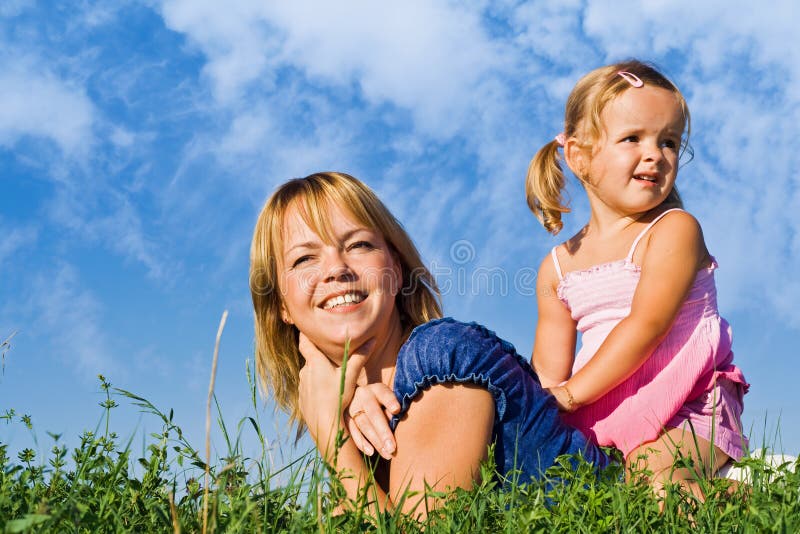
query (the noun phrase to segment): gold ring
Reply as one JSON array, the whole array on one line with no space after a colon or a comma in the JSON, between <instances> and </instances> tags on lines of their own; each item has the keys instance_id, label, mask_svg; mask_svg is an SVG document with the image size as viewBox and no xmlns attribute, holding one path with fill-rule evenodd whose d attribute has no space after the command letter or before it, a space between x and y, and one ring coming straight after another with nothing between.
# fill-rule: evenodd
<instances>
[{"instance_id":1,"label":"gold ring","mask_svg":"<svg viewBox=\"0 0 800 534\"><path fill-rule=\"evenodd\" d=\"M363 409L361 410L359 410L354 413L350 415L351 419L355 419L356 417L365 413L367 411Z\"/></svg>"}]
</instances>

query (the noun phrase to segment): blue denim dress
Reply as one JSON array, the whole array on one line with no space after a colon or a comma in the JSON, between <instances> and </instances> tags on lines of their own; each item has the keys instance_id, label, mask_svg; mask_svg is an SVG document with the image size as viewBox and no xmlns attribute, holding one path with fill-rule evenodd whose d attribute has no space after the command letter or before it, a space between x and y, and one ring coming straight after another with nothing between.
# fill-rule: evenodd
<instances>
[{"instance_id":1,"label":"blue denim dress","mask_svg":"<svg viewBox=\"0 0 800 534\"><path fill-rule=\"evenodd\" d=\"M494 397L495 407L493 438L495 445L495 460L499 474L504 476L515 469L519 474L519 482L528 482L531 477L539 478L559 455L579 453L599 469L608 464L608 457L578 430L563 423L560 418L554 398L543 390L536 375L528 363L518 354L513 346L482 326L475 323L462 323L449 317L422 324L414 330L399 352L397 359L394 392L401 405L401 412L392 418L391 427L395 429L413 401L426 389L434 385L448 383L472 383L486 388Z\"/></svg>"}]
</instances>

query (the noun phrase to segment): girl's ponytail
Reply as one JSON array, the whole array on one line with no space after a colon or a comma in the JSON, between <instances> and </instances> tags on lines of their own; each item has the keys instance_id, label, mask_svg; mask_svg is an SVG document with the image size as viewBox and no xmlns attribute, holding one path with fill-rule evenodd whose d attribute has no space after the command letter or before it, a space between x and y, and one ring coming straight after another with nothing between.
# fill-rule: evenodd
<instances>
[{"instance_id":1,"label":"girl's ponytail","mask_svg":"<svg viewBox=\"0 0 800 534\"><path fill-rule=\"evenodd\" d=\"M565 177L560 163L561 157L558 152L560 145L558 141L554 140L540 148L529 165L526 180L526 195L528 206L547 231L554 235L558 233L562 227L561 214L570 211L565 205L562 193L565 187Z\"/></svg>"}]
</instances>

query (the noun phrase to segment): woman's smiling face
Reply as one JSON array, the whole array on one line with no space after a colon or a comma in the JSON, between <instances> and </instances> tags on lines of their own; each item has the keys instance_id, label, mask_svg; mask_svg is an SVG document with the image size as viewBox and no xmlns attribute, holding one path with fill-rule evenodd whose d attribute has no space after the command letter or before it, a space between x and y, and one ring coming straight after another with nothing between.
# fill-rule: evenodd
<instances>
[{"instance_id":1,"label":"woman's smiling face","mask_svg":"<svg viewBox=\"0 0 800 534\"><path fill-rule=\"evenodd\" d=\"M402 280L400 267L393 252L380 233L356 222L341 208L330 203L325 211L331 236L325 240L306 223L296 203L288 209L284 217L283 234L283 254L278 263L283 319L293 324L323 352L336 362L341 360L345 343L349 337L351 350L374 338L379 338L391 331L395 320L399 325L399 313L394 302Z\"/></svg>"}]
</instances>

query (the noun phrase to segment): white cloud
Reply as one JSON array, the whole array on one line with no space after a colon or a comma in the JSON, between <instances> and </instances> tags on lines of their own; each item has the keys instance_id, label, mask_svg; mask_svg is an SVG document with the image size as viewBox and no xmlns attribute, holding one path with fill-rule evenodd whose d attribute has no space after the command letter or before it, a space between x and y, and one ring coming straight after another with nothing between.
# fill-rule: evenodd
<instances>
[{"instance_id":1,"label":"white cloud","mask_svg":"<svg viewBox=\"0 0 800 534\"><path fill-rule=\"evenodd\" d=\"M548 69L539 68L536 74L552 79L556 70L582 68L596 60L597 52L592 48L591 43L574 37L582 32L583 14L583 3L579 0L566 0L559 2L537 2L521 3L510 15L517 32L515 39L516 44L540 57L546 58L552 63Z\"/></svg>"},{"instance_id":2,"label":"white cloud","mask_svg":"<svg viewBox=\"0 0 800 534\"><path fill-rule=\"evenodd\" d=\"M418 125L423 131L450 134L462 125L466 111L474 105L473 98L483 96L482 82L495 70L503 68L507 62L500 46L487 38L480 13L451 3L419 1L396 4L380 4L364 1L347 4L301 2L275 3L271 18L286 34L283 56L284 60L300 66L311 76L345 86L353 81L357 82L368 100L378 103L386 101L411 110ZM307 15L313 9L316 13L312 18Z\"/></svg>"},{"instance_id":3,"label":"white cloud","mask_svg":"<svg viewBox=\"0 0 800 534\"><path fill-rule=\"evenodd\" d=\"M0 240L0 271L6 263L13 263L15 254L19 249L31 248L37 238L38 232L35 226L23 226L11 227L0 219L0 233L3 237Z\"/></svg>"},{"instance_id":4,"label":"white cloud","mask_svg":"<svg viewBox=\"0 0 800 534\"><path fill-rule=\"evenodd\" d=\"M271 76L266 70L268 59L276 51L277 39L266 23L264 15L265 3L247 0L232 0L223 6L212 0L164 0L160 6L166 25L172 29L186 34L190 41L210 59L203 70L211 80L216 96L223 102L232 100L239 95L243 86L257 79L264 85Z\"/></svg>"},{"instance_id":5,"label":"white cloud","mask_svg":"<svg viewBox=\"0 0 800 534\"><path fill-rule=\"evenodd\" d=\"M5 0L0 6L0 16L12 17L19 14L35 4L33 0Z\"/></svg>"},{"instance_id":6,"label":"white cloud","mask_svg":"<svg viewBox=\"0 0 800 534\"><path fill-rule=\"evenodd\" d=\"M793 266L800 265L800 248L797 244L800 226L795 214L800 212L800 180L794 170L800 166L800 157L794 145L800 113L800 107L777 94L768 99L744 92L740 88L711 82L696 85L692 101L699 133L695 142L698 149L698 162L706 163L695 170L692 164L683 171L692 180L701 179L701 184L688 190L696 189L694 200L707 224L708 241L727 261L720 272L720 278L730 290L730 298L737 306L747 309L766 298L792 325L800 326L800 314L794 304L800 297L800 286L796 283Z\"/></svg>"},{"instance_id":7,"label":"white cloud","mask_svg":"<svg viewBox=\"0 0 800 534\"><path fill-rule=\"evenodd\" d=\"M29 334L51 340L53 359L62 363L68 369L72 369L83 379L92 379L97 373L121 377L121 369L118 363L111 357L108 340L100 325L102 307L95 296L89 291L81 287L79 277L74 267L65 264L54 268L53 272L44 273L38 276L32 286L31 295L26 307L30 318Z\"/></svg>"},{"instance_id":8,"label":"white cloud","mask_svg":"<svg viewBox=\"0 0 800 534\"><path fill-rule=\"evenodd\" d=\"M72 175L70 180L63 180L48 205L47 213L53 222L71 231L72 235L86 242L98 242L122 257L136 261L144 266L149 277L156 280L169 283L178 268L169 255L163 253L160 244L154 239L148 238L139 207L133 204L126 193L93 183L85 177L81 180Z\"/></svg>"},{"instance_id":9,"label":"white cloud","mask_svg":"<svg viewBox=\"0 0 800 534\"><path fill-rule=\"evenodd\" d=\"M110 139L116 146L126 148L132 146L136 140L136 135L128 130L122 127L114 127L111 132Z\"/></svg>"},{"instance_id":10,"label":"white cloud","mask_svg":"<svg viewBox=\"0 0 800 534\"><path fill-rule=\"evenodd\" d=\"M286 66L298 69L311 79L333 88L349 90L356 83L366 99L377 104L387 102L411 111L419 126L430 133L451 135L463 121L465 112L488 73L506 64L502 51L486 37L479 13L443 2L407 2L400 5L355 1L346 3L292 2L266 3L244 0L229 3L223 10L217 3L182 0L165 0L162 11L167 26L187 34L209 59L204 71L211 80L218 98L223 102L231 102L250 84L271 87L278 68Z\"/></svg>"},{"instance_id":11,"label":"white cloud","mask_svg":"<svg viewBox=\"0 0 800 534\"><path fill-rule=\"evenodd\" d=\"M778 0L766 6L754 3L739 3L735 6L720 0L699 3L690 0L670 1L653 0L642 2L634 0L598 0L589 3L586 10L584 28L588 36L599 41L608 58L614 60L629 56L638 56L644 51L649 50L661 56L680 51L684 53L687 63L699 65L704 71L722 67L735 57L738 62L752 58L753 64L773 67L790 76L791 80L797 81L800 74L800 47L790 45L796 41L796 22L800 16L800 4L792 0ZM642 18L636 19L621 15L640 12ZM798 90L787 87L796 96ZM747 81L753 82L751 76L746 76Z\"/></svg>"},{"instance_id":12,"label":"white cloud","mask_svg":"<svg viewBox=\"0 0 800 534\"><path fill-rule=\"evenodd\" d=\"M235 170L245 170L243 182L260 192L264 190L265 177L273 185L290 178L321 170L350 168L352 157L358 150L354 145L353 138L357 131L353 125L362 114L357 112L336 112L325 100L309 99L288 89L285 93L265 100L262 106L237 114L221 143L212 149L224 167ZM301 125L297 124L305 121L301 114L314 117Z\"/></svg>"},{"instance_id":13,"label":"white cloud","mask_svg":"<svg viewBox=\"0 0 800 534\"><path fill-rule=\"evenodd\" d=\"M34 58L16 50L4 53L0 58L2 65L0 69L0 144L10 148L23 136L47 138L55 142L66 155L83 155L92 143L93 107L83 88L50 72L46 65Z\"/></svg>"}]
</instances>

